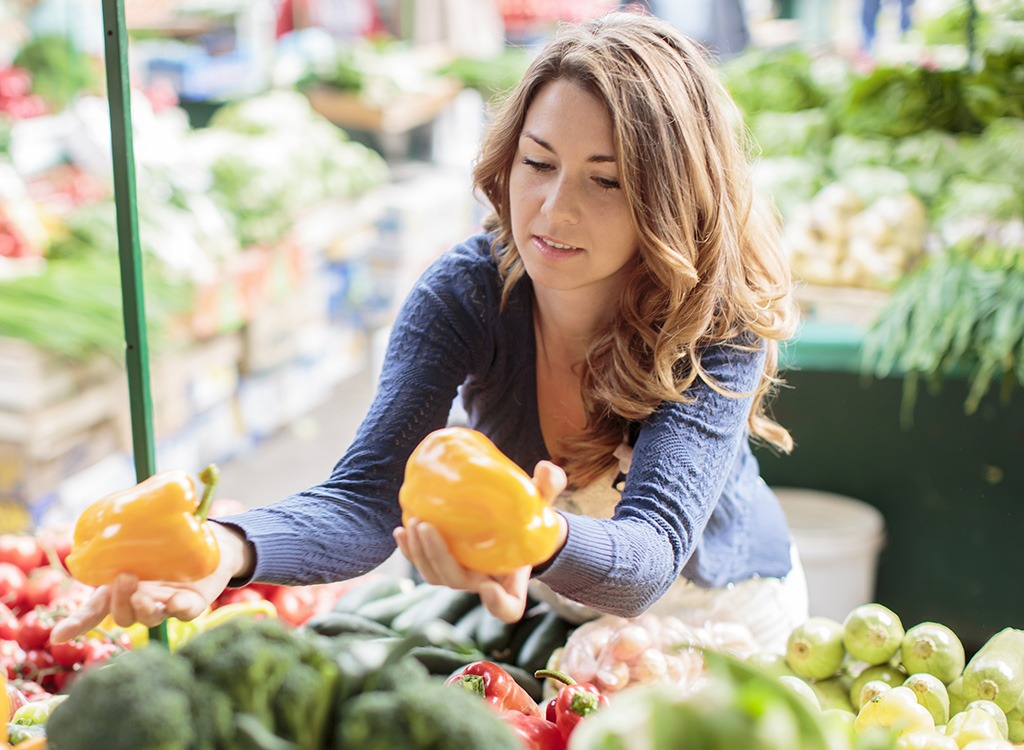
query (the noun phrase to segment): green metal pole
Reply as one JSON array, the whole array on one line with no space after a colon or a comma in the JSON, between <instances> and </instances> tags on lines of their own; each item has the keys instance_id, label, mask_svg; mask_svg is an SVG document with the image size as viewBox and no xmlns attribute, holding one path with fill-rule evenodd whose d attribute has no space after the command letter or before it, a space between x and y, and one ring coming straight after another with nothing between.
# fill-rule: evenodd
<instances>
[{"instance_id":1,"label":"green metal pole","mask_svg":"<svg viewBox=\"0 0 1024 750\"><path fill-rule=\"evenodd\" d=\"M137 481L141 482L155 473L155 456L153 436L142 262L139 242L127 48L127 35L123 0L103 0L106 77L110 119L114 193L116 212L128 384L134 461ZM150 629L150 638L166 645L168 641L166 623Z\"/></svg>"}]
</instances>

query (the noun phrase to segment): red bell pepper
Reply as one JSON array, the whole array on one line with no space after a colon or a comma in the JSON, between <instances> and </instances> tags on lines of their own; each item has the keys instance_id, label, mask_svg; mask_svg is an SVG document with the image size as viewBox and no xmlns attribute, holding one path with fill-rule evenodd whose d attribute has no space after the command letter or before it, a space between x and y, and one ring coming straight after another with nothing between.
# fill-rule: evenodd
<instances>
[{"instance_id":1,"label":"red bell pepper","mask_svg":"<svg viewBox=\"0 0 1024 750\"><path fill-rule=\"evenodd\" d=\"M589 683L578 683L567 674L553 670L541 670L535 673L538 679L552 678L564 683L555 697L547 705L546 710L547 720L555 722L564 739L568 741L570 735L580 720L609 704L607 697L595 686Z\"/></svg>"},{"instance_id":2,"label":"red bell pepper","mask_svg":"<svg viewBox=\"0 0 1024 750\"><path fill-rule=\"evenodd\" d=\"M456 685L481 695L487 704L500 713L512 711L530 716L541 717L541 709L523 687L519 685L509 673L497 664L487 661L478 661L467 665L447 679L445 684Z\"/></svg>"},{"instance_id":3,"label":"red bell pepper","mask_svg":"<svg viewBox=\"0 0 1024 750\"><path fill-rule=\"evenodd\" d=\"M511 727L522 743L524 750L566 750L566 739L555 724L539 716L527 715L517 711L507 711L501 715Z\"/></svg>"}]
</instances>

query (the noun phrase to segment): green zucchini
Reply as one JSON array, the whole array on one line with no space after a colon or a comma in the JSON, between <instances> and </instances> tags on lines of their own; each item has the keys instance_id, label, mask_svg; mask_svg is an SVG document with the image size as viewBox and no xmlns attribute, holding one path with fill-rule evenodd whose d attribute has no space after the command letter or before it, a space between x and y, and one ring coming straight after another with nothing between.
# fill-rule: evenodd
<instances>
[{"instance_id":1,"label":"green zucchini","mask_svg":"<svg viewBox=\"0 0 1024 750\"><path fill-rule=\"evenodd\" d=\"M475 633L481 619L486 612L486 608L481 604L477 604L456 621L453 624L455 631L460 638L467 641L474 641Z\"/></svg>"},{"instance_id":2,"label":"green zucchini","mask_svg":"<svg viewBox=\"0 0 1024 750\"><path fill-rule=\"evenodd\" d=\"M550 609L547 604L540 604L531 608L518 623L514 623L512 635L507 647L509 656L502 661L519 664L518 656L523 645L532 633L544 620Z\"/></svg>"},{"instance_id":3,"label":"green zucchini","mask_svg":"<svg viewBox=\"0 0 1024 750\"><path fill-rule=\"evenodd\" d=\"M436 646L416 646L409 651L408 655L415 659L427 669L430 674L447 677L457 670L467 665L484 659L484 655L480 652L462 653Z\"/></svg>"},{"instance_id":4,"label":"green zucchini","mask_svg":"<svg viewBox=\"0 0 1024 750\"><path fill-rule=\"evenodd\" d=\"M325 636L334 637L341 635L364 635L376 637L394 637L398 635L396 631L377 621L357 614L353 612L335 612L331 611L315 615L306 622L304 627Z\"/></svg>"},{"instance_id":5,"label":"green zucchini","mask_svg":"<svg viewBox=\"0 0 1024 750\"><path fill-rule=\"evenodd\" d=\"M963 671L963 694L966 704L979 699L994 701L1005 713L1015 709L1024 694L1024 630L1007 627L992 636L970 660Z\"/></svg>"},{"instance_id":6,"label":"green zucchini","mask_svg":"<svg viewBox=\"0 0 1024 750\"><path fill-rule=\"evenodd\" d=\"M411 578L386 575L374 575L374 576L356 585L343 594L334 605L333 610L337 612L356 612L359 608L372 601L405 592L409 591L415 587L415 583Z\"/></svg>"},{"instance_id":7,"label":"green zucchini","mask_svg":"<svg viewBox=\"0 0 1024 750\"><path fill-rule=\"evenodd\" d=\"M509 644L512 639L517 623L506 623L485 610L473 635L473 639L481 650L491 658L504 660L510 656Z\"/></svg>"},{"instance_id":8,"label":"green zucchini","mask_svg":"<svg viewBox=\"0 0 1024 750\"><path fill-rule=\"evenodd\" d=\"M512 660L530 674L545 668L551 655L554 650L565 645L567 638L572 626L557 613L553 611L549 611L542 616L539 623L531 630Z\"/></svg>"},{"instance_id":9,"label":"green zucchini","mask_svg":"<svg viewBox=\"0 0 1024 750\"><path fill-rule=\"evenodd\" d=\"M454 589L444 586L431 586L434 590L427 596L411 605L393 619L390 626L399 632L404 632L417 624L433 620L441 620L450 624L457 620L479 602L478 594L471 592Z\"/></svg>"},{"instance_id":10,"label":"green zucchini","mask_svg":"<svg viewBox=\"0 0 1024 750\"><path fill-rule=\"evenodd\" d=\"M400 614L435 592L437 587L427 584L420 584L411 589L378 599L371 600L355 610L356 614L375 620L385 625L391 626L393 620Z\"/></svg>"}]
</instances>

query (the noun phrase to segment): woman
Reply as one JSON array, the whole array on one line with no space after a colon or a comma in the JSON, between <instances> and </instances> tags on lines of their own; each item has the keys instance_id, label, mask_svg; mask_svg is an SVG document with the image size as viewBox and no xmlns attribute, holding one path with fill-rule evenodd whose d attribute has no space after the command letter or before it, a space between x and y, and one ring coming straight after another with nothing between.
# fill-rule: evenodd
<instances>
[{"instance_id":1,"label":"woman","mask_svg":"<svg viewBox=\"0 0 1024 750\"><path fill-rule=\"evenodd\" d=\"M90 628L109 611L118 624L196 617L225 587L254 580L293 585L348 578L372 571L399 546L428 582L476 591L491 612L509 622L521 618L529 586L579 619L602 612L631 617L652 609L748 623L761 643L777 650L792 627L806 617L806 592L779 503L760 478L750 438L789 450L790 435L765 414L765 399L775 382L777 345L792 334L796 316L775 216L753 199L737 116L700 49L668 24L648 16L619 13L564 30L538 55L491 125L474 172L475 184L495 209L485 231L445 253L419 280L396 319L376 397L354 440L326 482L280 502L220 520L221 566L210 578L188 585L136 581L125 575L53 630L58 641ZM534 477L539 490L560 509L561 544L548 562L495 579L464 569L454 560L436 529L413 519L403 528L397 498L407 457L424 436L445 424L459 387L469 422Z\"/></svg>"}]
</instances>

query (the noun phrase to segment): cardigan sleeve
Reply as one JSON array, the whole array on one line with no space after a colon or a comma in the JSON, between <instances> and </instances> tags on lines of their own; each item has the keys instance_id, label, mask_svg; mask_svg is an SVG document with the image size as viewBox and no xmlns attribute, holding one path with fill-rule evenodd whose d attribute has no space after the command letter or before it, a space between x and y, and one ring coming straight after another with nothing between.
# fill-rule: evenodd
<instances>
[{"instance_id":1,"label":"cardigan sleeve","mask_svg":"<svg viewBox=\"0 0 1024 750\"><path fill-rule=\"evenodd\" d=\"M353 441L325 482L268 505L218 520L241 529L254 550L256 563L252 580L289 585L301 585L349 578L369 572L388 558L396 548L391 532L402 520L397 498L408 456L426 434L445 425L458 387L489 347L480 311L492 302L481 278L480 252L461 247L441 256L416 284L398 314L391 333L375 398Z\"/></svg>"}]
</instances>

